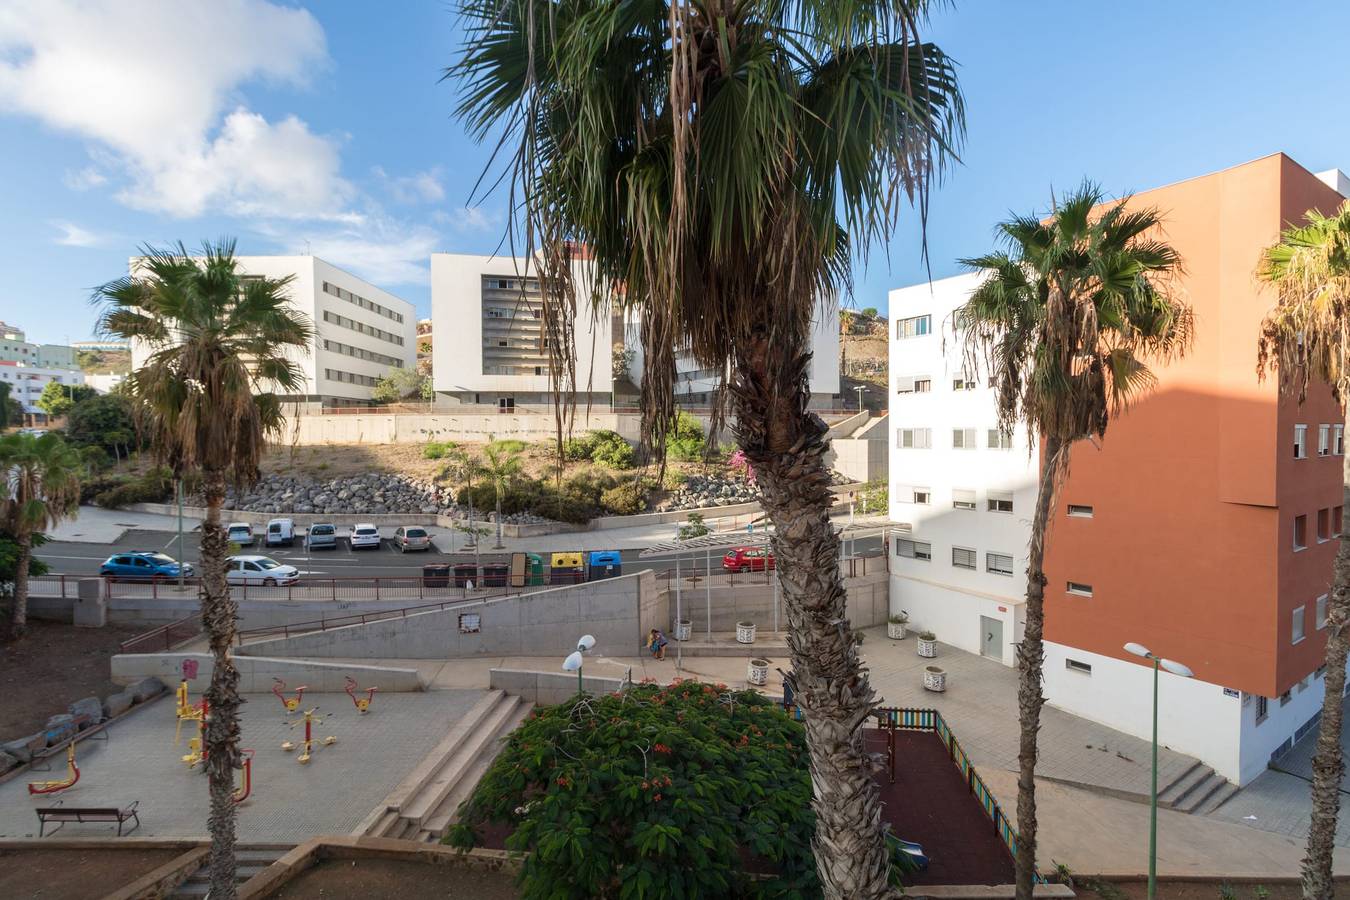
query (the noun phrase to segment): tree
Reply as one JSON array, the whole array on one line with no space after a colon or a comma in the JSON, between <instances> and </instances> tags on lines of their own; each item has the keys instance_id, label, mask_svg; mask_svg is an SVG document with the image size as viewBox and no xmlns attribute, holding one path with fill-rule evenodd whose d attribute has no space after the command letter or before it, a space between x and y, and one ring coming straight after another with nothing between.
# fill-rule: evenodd
<instances>
[{"instance_id":1,"label":"tree","mask_svg":"<svg viewBox=\"0 0 1350 900\"><path fill-rule=\"evenodd\" d=\"M6 428L12 424L22 421L22 410L20 406L17 417L13 408L19 404L11 398L12 385L7 382L0 382L0 429Z\"/></svg>"},{"instance_id":2,"label":"tree","mask_svg":"<svg viewBox=\"0 0 1350 900\"><path fill-rule=\"evenodd\" d=\"M581 304L603 322L608 305L639 319L644 353L641 401L646 442L661 448L675 409L676 353L687 347L700 366L730 373L717 402L730 405L737 441L760 474L788 616L794 673L810 745L817 830L814 845L825 897L867 898L887 895L889 866L877 788L871 779L859 732L875 699L847 623L836 536L831 531L827 427L808 407L811 321L818 312L829 317L869 244L889 238L906 198L926 209L929 187L949 162L965 128L953 62L918 35L928 3L918 0L856 2L733 0L459 0L467 21L467 48L451 72L464 88L458 111L477 137L496 140L526 227L521 249L540 274L544 322L561 419L575 403L576 353L571 325Z\"/></svg>"},{"instance_id":3,"label":"tree","mask_svg":"<svg viewBox=\"0 0 1350 900\"><path fill-rule=\"evenodd\" d=\"M371 399L379 403L393 403L407 399L431 400L433 395L431 378L413 369L394 368L380 378L372 389Z\"/></svg>"},{"instance_id":4,"label":"tree","mask_svg":"<svg viewBox=\"0 0 1350 900\"><path fill-rule=\"evenodd\" d=\"M119 459L139 444L132 403L126 396L111 393L93 397L79 403L69 411L64 431L70 442L82 445L99 447L110 452Z\"/></svg>"},{"instance_id":5,"label":"tree","mask_svg":"<svg viewBox=\"0 0 1350 900\"><path fill-rule=\"evenodd\" d=\"M631 380L631 368L636 356L636 350L621 343L615 343L612 347L612 378L615 382L622 380Z\"/></svg>"},{"instance_id":6,"label":"tree","mask_svg":"<svg viewBox=\"0 0 1350 900\"><path fill-rule=\"evenodd\" d=\"M477 458L469 449L457 446L453 446L444 453L445 457L450 461L443 466L438 474L440 478L451 478L458 482L466 485L469 510L468 527L462 530L468 535L473 536L473 545L475 552L475 563L477 560L480 542L478 537L482 531L475 526L473 495L473 477L481 471L481 464Z\"/></svg>"},{"instance_id":7,"label":"tree","mask_svg":"<svg viewBox=\"0 0 1350 900\"><path fill-rule=\"evenodd\" d=\"M38 435L16 433L0 437L0 472L4 479L0 491L0 528L12 536L17 546L15 569L11 630L16 639L25 633L31 554L35 534L48 530L64 519L74 517L78 511L83 464L80 456L60 435L53 433Z\"/></svg>"},{"instance_id":8,"label":"tree","mask_svg":"<svg viewBox=\"0 0 1350 900\"><path fill-rule=\"evenodd\" d=\"M1099 188L1085 182L1047 217L1017 216L997 226L1006 248L962 263L988 275L953 319L958 338L963 337L972 366L987 365L996 386L999 425L1007 431L1020 421L1040 443L1040 475L1028 557L1025 636L1018 649L1020 742L1018 791L1017 898L1030 900L1034 875L1037 830L1034 777L1042 690L1045 576L1043 570L1048 525L1055 495L1067 474L1071 448L1076 441L1104 436L1110 420L1155 382L1143 358L1167 360L1187 351L1192 333L1192 313L1171 290L1171 279L1181 271L1178 252L1156 235L1161 217L1155 209L1129 210L1127 199L1101 208L1106 199Z\"/></svg>"},{"instance_id":9,"label":"tree","mask_svg":"<svg viewBox=\"0 0 1350 900\"><path fill-rule=\"evenodd\" d=\"M0 529L0 596L12 596L18 577L21 548L14 536L6 531ZM48 565L30 553L51 540L39 531L31 535L30 552L27 558L27 577L31 578L48 574L50 570Z\"/></svg>"},{"instance_id":10,"label":"tree","mask_svg":"<svg viewBox=\"0 0 1350 900\"><path fill-rule=\"evenodd\" d=\"M861 310L861 315L868 320L874 320L879 316L878 309L874 307L866 307Z\"/></svg>"},{"instance_id":11,"label":"tree","mask_svg":"<svg viewBox=\"0 0 1350 900\"><path fill-rule=\"evenodd\" d=\"M59 383L51 380L44 388L36 403L49 417L55 418L65 415L77 404L98 395L93 388L86 385Z\"/></svg>"},{"instance_id":12,"label":"tree","mask_svg":"<svg viewBox=\"0 0 1350 900\"><path fill-rule=\"evenodd\" d=\"M480 472L493 484L496 501L496 544L494 549L501 549L505 546L502 541L502 498L511 483L522 471L522 461L520 457L526 446L521 440L498 440L492 439L484 449L485 460L480 466Z\"/></svg>"},{"instance_id":13,"label":"tree","mask_svg":"<svg viewBox=\"0 0 1350 900\"><path fill-rule=\"evenodd\" d=\"M1331 217L1314 210L1307 213L1306 224L1285 230L1279 242L1265 250L1257 274L1278 289L1278 304L1263 322L1258 347L1258 369L1263 375L1269 370L1277 371L1281 390L1296 397L1301 404L1306 398L1310 383L1321 382L1331 385L1345 415L1350 376L1346 361L1350 348L1350 219L1349 204ZM1340 787L1345 768L1341 747L1342 713L1350 623L1350 535L1342 534L1334 564L1333 581L1326 617L1324 696L1318 737L1312 763L1312 810L1302 873L1304 897L1310 900L1330 900L1334 895L1332 860L1339 808ZM1343 498L1350 508L1350 464L1343 465Z\"/></svg>"},{"instance_id":14,"label":"tree","mask_svg":"<svg viewBox=\"0 0 1350 900\"><path fill-rule=\"evenodd\" d=\"M149 445L178 479L198 475L207 510L200 538L202 620L214 658L213 674L205 697L212 711L204 734L210 797L210 891L212 898L235 898L235 810L232 798L236 770L240 768L238 672L229 656L238 612L226 581L225 565L230 546L220 515L228 484L242 491L256 481L267 436L280 434L284 414L277 393L302 393L305 382L302 370L287 354L308 351L314 333L310 322L287 305L291 278L243 277L234 254L235 242L206 243L196 258L181 244L166 250L147 248L130 275L102 285L94 297L103 304L101 331L149 345L148 361L129 378Z\"/></svg>"}]
</instances>

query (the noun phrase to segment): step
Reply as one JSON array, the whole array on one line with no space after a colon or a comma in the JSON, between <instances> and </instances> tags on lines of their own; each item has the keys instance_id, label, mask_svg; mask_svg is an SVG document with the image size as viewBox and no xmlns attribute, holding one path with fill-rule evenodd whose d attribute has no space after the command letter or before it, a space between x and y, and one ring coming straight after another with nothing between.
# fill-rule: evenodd
<instances>
[{"instance_id":1,"label":"step","mask_svg":"<svg viewBox=\"0 0 1350 900\"><path fill-rule=\"evenodd\" d=\"M1175 808L1186 813L1194 813L1208 801L1230 783L1217 774L1213 775L1194 790Z\"/></svg>"},{"instance_id":2,"label":"step","mask_svg":"<svg viewBox=\"0 0 1350 900\"><path fill-rule=\"evenodd\" d=\"M504 748L506 738L524 721L533 708L533 704L521 702L498 730L494 741L483 750L452 791L422 823L417 839L432 842L439 841L451 824L457 821L457 813L460 806L470 795Z\"/></svg>"},{"instance_id":3,"label":"step","mask_svg":"<svg viewBox=\"0 0 1350 900\"><path fill-rule=\"evenodd\" d=\"M1200 815L1207 815L1216 811L1239 792L1240 788L1230 782L1226 782L1223 786L1197 807L1194 813Z\"/></svg>"},{"instance_id":4,"label":"step","mask_svg":"<svg viewBox=\"0 0 1350 900\"><path fill-rule=\"evenodd\" d=\"M389 831L398 817L399 810L416 794L420 791L447 759L455 753L462 741L474 731L483 717L493 710L505 695L502 690L490 690L462 718L455 722L439 742L399 783L376 809L372 810L353 831L354 835L388 836Z\"/></svg>"},{"instance_id":5,"label":"step","mask_svg":"<svg viewBox=\"0 0 1350 900\"><path fill-rule=\"evenodd\" d=\"M417 794L400 808L401 816L420 825L455 787L480 753L496 736L499 730L516 710L520 703L519 697L504 695L493 710L480 722L478 727L461 745L457 751L435 774Z\"/></svg>"},{"instance_id":6,"label":"step","mask_svg":"<svg viewBox=\"0 0 1350 900\"><path fill-rule=\"evenodd\" d=\"M1160 790L1158 796L1158 804L1169 807L1175 807L1181 802L1213 773L1213 769L1196 760L1184 773Z\"/></svg>"}]
</instances>

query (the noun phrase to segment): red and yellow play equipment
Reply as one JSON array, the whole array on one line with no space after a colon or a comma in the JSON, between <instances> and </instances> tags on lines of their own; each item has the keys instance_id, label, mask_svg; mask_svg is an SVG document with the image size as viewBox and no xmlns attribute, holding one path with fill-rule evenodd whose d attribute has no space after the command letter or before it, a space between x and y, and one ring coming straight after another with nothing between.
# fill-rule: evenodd
<instances>
[{"instance_id":1,"label":"red and yellow play equipment","mask_svg":"<svg viewBox=\"0 0 1350 900\"><path fill-rule=\"evenodd\" d=\"M79 781L80 773L76 760L75 745L73 741L67 748L68 777L64 780L50 780L28 783L27 790L32 795L50 794L62 791L71 787Z\"/></svg>"},{"instance_id":2,"label":"red and yellow play equipment","mask_svg":"<svg viewBox=\"0 0 1350 900\"><path fill-rule=\"evenodd\" d=\"M365 689L366 697L362 699L356 695L362 690L354 678L350 676L345 676L345 691L352 700L358 712L363 715L368 712L373 701L373 696L380 688L373 686Z\"/></svg>"},{"instance_id":3,"label":"red and yellow play equipment","mask_svg":"<svg viewBox=\"0 0 1350 900\"><path fill-rule=\"evenodd\" d=\"M204 731L204 725L209 709L209 705L205 698L194 705L190 701L188 683L185 678L180 684L176 692L176 705L175 714L177 719L174 746L178 745L181 738L181 728L184 721L194 721L199 723L199 731ZM191 739L189 744L191 748Z\"/></svg>"},{"instance_id":4,"label":"red and yellow play equipment","mask_svg":"<svg viewBox=\"0 0 1350 900\"><path fill-rule=\"evenodd\" d=\"M235 804L241 804L248 798L251 792L251 765L255 751L250 748L241 749L242 764L241 784L232 795L232 799Z\"/></svg>"},{"instance_id":5,"label":"red and yellow play equipment","mask_svg":"<svg viewBox=\"0 0 1350 900\"><path fill-rule=\"evenodd\" d=\"M314 746L316 742L311 729L316 718L322 724L322 718L316 716L318 707L304 711L304 739L299 745L289 740L281 743L281 749L288 752L300 747L303 752L296 758L299 764L307 764L311 759ZM327 735L319 742L323 746L331 746L337 742L337 738L332 735ZM292 727L298 723L291 723Z\"/></svg>"},{"instance_id":6,"label":"red and yellow play equipment","mask_svg":"<svg viewBox=\"0 0 1350 900\"><path fill-rule=\"evenodd\" d=\"M307 685L297 686L294 698L285 697L286 683L278 678L274 678L274 683L272 691L279 699L288 715L295 712L300 708L304 692L308 689Z\"/></svg>"}]
</instances>

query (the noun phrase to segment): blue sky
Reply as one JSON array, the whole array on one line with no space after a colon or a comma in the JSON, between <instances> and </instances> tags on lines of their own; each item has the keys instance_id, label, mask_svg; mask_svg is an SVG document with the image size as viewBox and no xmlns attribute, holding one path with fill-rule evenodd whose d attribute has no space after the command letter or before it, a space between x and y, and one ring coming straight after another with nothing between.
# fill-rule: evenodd
<instances>
[{"instance_id":1,"label":"blue sky","mask_svg":"<svg viewBox=\"0 0 1350 900\"><path fill-rule=\"evenodd\" d=\"M122 273L136 245L237 235L245 253L315 252L430 310L426 259L432 250L491 252L500 242L506 197L497 193L472 209L465 205L486 157L452 118L453 89L437 80L459 45L452 0L273 2L265 0L0 0L0 272L0 318L26 327L33 338L56 342L87 337L91 329L90 288ZM989 248L993 224L1008 212L1044 209L1051 192L1090 176L1114 194L1158 186L1283 150L1313 171L1350 166L1349 80L1338 52L1350 18L1342 2L1303 2L1298 17L1277 14L1269 3L1134 0L1125 4L968 0L935 14L927 34L960 62L970 125L963 161L933 195L927 240L935 278L959 272L954 260ZM911 215L860 272L853 305L885 307L887 289L924 279L916 215Z\"/></svg>"}]
</instances>

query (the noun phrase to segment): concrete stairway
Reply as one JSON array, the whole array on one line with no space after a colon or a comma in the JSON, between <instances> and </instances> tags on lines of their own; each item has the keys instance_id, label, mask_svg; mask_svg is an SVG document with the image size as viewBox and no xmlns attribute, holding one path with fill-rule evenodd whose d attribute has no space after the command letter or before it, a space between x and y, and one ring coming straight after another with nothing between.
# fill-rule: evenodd
<instances>
[{"instance_id":1,"label":"concrete stairway","mask_svg":"<svg viewBox=\"0 0 1350 900\"><path fill-rule=\"evenodd\" d=\"M1187 813L1206 814L1217 809L1238 792L1238 787L1217 774L1212 768L1197 761L1179 777L1160 789L1158 799L1159 805Z\"/></svg>"},{"instance_id":2,"label":"concrete stairway","mask_svg":"<svg viewBox=\"0 0 1350 900\"><path fill-rule=\"evenodd\" d=\"M433 842L438 841L453 821L458 806L471 792L502 748L502 740L527 716L533 705L519 698L496 690L488 692L462 719L455 723L442 740L355 830L355 834Z\"/></svg>"},{"instance_id":3,"label":"concrete stairway","mask_svg":"<svg viewBox=\"0 0 1350 900\"><path fill-rule=\"evenodd\" d=\"M236 886L241 885L270 865L291 849L288 845L259 844L255 845L243 844L236 846ZM207 896L210 887L209 866L206 862L200 867L172 892L167 895L169 900L199 900Z\"/></svg>"}]
</instances>

